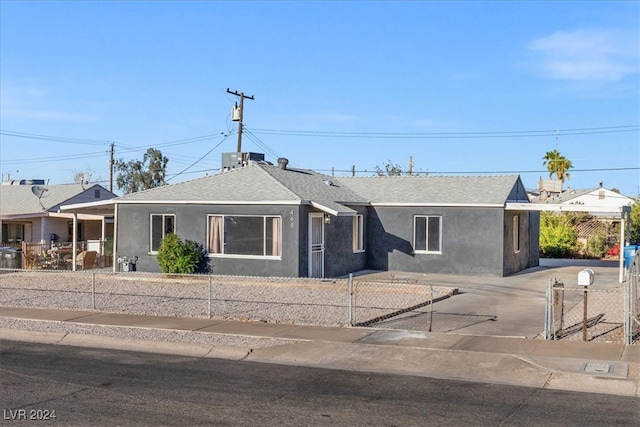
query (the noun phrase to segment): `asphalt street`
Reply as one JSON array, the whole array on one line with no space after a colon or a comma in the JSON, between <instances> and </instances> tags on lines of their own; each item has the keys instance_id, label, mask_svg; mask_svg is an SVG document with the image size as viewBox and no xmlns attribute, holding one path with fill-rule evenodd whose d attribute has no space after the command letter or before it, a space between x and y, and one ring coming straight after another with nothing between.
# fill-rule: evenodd
<instances>
[{"instance_id":1,"label":"asphalt street","mask_svg":"<svg viewBox=\"0 0 640 427\"><path fill-rule=\"evenodd\" d=\"M638 398L449 380L236 361L8 341L0 341L2 423L8 425L80 425L84 426L125 425L384 425L492 426L501 425L552 426L638 425ZM41 419L53 413L56 418L48 421Z\"/></svg>"}]
</instances>

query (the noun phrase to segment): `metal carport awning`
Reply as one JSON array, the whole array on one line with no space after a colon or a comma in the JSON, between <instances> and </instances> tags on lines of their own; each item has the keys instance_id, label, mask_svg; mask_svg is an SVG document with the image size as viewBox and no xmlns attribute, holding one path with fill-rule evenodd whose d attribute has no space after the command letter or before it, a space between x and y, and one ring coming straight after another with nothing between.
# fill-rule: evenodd
<instances>
[{"instance_id":1,"label":"metal carport awning","mask_svg":"<svg viewBox=\"0 0 640 427\"><path fill-rule=\"evenodd\" d=\"M619 264L619 281L621 284L624 280L624 258L622 254L622 250L625 244L625 238L630 218L631 206L622 206L618 208L611 207L576 204L565 205L561 204L533 203L527 203L507 202L505 205L505 211L528 211L567 212L586 212L590 214L597 214L609 216L620 220L621 224L621 233L620 237L621 247L621 252Z\"/></svg>"}]
</instances>

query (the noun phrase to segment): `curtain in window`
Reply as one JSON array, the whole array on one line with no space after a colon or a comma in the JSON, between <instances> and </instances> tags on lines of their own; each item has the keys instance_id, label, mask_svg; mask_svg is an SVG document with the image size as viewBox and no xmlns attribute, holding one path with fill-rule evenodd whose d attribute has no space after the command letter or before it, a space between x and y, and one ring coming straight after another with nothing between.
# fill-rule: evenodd
<instances>
[{"instance_id":1,"label":"curtain in window","mask_svg":"<svg viewBox=\"0 0 640 427\"><path fill-rule=\"evenodd\" d=\"M209 222L210 220L209 229L209 253L222 253L222 217L218 216L211 216Z\"/></svg>"},{"instance_id":2,"label":"curtain in window","mask_svg":"<svg viewBox=\"0 0 640 427\"><path fill-rule=\"evenodd\" d=\"M272 250L271 255L276 256L281 256L280 250L281 246L281 217L274 217L270 219L272 223Z\"/></svg>"}]
</instances>

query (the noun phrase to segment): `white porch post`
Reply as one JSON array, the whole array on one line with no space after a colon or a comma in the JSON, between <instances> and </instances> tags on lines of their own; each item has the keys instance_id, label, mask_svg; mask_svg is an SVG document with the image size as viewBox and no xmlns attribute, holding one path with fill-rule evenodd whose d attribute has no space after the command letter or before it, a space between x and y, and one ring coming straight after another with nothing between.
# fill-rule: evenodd
<instances>
[{"instance_id":1,"label":"white porch post","mask_svg":"<svg viewBox=\"0 0 640 427\"><path fill-rule=\"evenodd\" d=\"M106 240L106 217L102 215L101 224L101 239L100 252L100 256L104 256L104 247Z\"/></svg>"},{"instance_id":2,"label":"white porch post","mask_svg":"<svg viewBox=\"0 0 640 427\"><path fill-rule=\"evenodd\" d=\"M77 228L78 218L77 213L73 213L72 237L72 271L76 271L77 252Z\"/></svg>"},{"instance_id":3,"label":"white porch post","mask_svg":"<svg viewBox=\"0 0 640 427\"><path fill-rule=\"evenodd\" d=\"M45 230L45 219L48 217L44 216L40 218L40 242L41 244L45 244L47 241L45 238L44 232Z\"/></svg>"},{"instance_id":4,"label":"white porch post","mask_svg":"<svg viewBox=\"0 0 640 427\"><path fill-rule=\"evenodd\" d=\"M118 205L117 202L114 206L114 225L113 234L112 257L112 269L113 273L117 273L117 245L118 223Z\"/></svg>"}]
</instances>

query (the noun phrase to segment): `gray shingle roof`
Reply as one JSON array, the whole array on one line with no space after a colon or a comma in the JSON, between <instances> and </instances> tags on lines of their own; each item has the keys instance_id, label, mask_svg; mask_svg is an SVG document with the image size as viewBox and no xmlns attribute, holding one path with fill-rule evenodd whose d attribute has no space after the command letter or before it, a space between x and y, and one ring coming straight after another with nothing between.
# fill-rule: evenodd
<instances>
[{"instance_id":1,"label":"gray shingle roof","mask_svg":"<svg viewBox=\"0 0 640 427\"><path fill-rule=\"evenodd\" d=\"M249 202L262 203L289 202L297 204L315 202L337 213L349 213L354 211L339 203L351 204L361 202L365 204L366 200L336 182L331 183L331 177L312 171L290 168L284 170L272 165L252 165L246 167L235 169L219 174L172 185L165 186L127 195L119 198L117 203L155 202L159 203L168 202L235 203L245 203Z\"/></svg>"},{"instance_id":2,"label":"gray shingle roof","mask_svg":"<svg viewBox=\"0 0 640 427\"><path fill-rule=\"evenodd\" d=\"M410 205L414 204L445 205L502 205L508 200L512 191L520 179L516 174L506 176L407 176L355 177L337 178L338 183L343 184L369 201L373 204L399 204Z\"/></svg>"},{"instance_id":3,"label":"gray shingle roof","mask_svg":"<svg viewBox=\"0 0 640 427\"><path fill-rule=\"evenodd\" d=\"M118 198L117 203L175 203L186 202L219 204L226 203L276 203L315 204L334 214L351 214L355 212L347 206L363 204L433 205L502 205L509 200L512 190L522 186L517 175L503 176L420 176L346 178L331 177L314 171L294 168L282 169L276 166L259 164L236 169L219 174L131 194Z\"/></svg>"},{"instance_id":4,"label":"gray shingle roof","mask_svg":"<svg viewBox=\"0 0 640 427\"><path fill-rule=\"evenodd\" d=\"M81 184L65 184L61 185L47 185L39 186L47 189L39 199L31 189L36 186L28 185L0 185L0 215L4 216L11 215L39 215L46 211L55 212L61 204L72 203L95 200L93 197L95 188L100 188L101 192L101 199L105 199L115 197L115 195L102 187L98 185L93 185L84 189Z\"/></svg>"}]
</instances>

